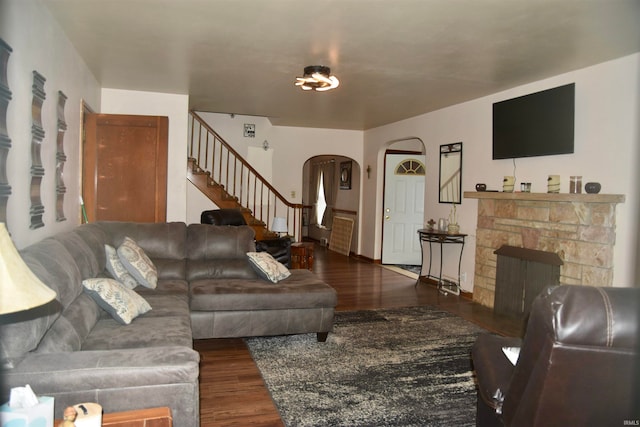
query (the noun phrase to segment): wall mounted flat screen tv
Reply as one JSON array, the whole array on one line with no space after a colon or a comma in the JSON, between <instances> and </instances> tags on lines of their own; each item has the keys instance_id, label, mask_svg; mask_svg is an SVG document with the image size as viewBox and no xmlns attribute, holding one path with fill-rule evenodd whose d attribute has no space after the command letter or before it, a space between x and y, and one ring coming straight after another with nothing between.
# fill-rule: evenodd
<instances>
[{"instance_id":1,"label":"wall mounted flat screen tv","mask_svg":"<svg viewBox=\"0 0 640 427\"><path fill-rule=\"evenodd\" d=\"M502 159L567 154L574 152L575 83L562 86L499 102L493 104L493 159Z\"/></svg>"}]
</instances>

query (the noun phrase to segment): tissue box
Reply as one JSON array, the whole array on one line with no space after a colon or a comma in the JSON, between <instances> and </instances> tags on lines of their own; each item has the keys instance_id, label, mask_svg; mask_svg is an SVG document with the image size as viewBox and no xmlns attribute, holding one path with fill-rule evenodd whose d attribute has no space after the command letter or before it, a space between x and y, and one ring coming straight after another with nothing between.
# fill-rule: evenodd
<instances>
[{"instance_id":1,"label":"tissue box","mask_svg":"<svg viewBox=\"0 0 640 427\"><path fill-rule=\"evenodd\" d=\"M0 406L0 427L53 427L54 415L54 397L42 396L37 398L39 402L37 405L27 408L12 408L7 404Z\"/></svg>"}]
</instances>

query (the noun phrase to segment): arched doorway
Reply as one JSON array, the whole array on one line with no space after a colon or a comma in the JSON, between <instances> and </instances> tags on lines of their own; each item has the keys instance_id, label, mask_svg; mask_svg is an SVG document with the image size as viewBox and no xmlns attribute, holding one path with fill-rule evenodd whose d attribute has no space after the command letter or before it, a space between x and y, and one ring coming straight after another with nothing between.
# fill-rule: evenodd
<instances>
[{"instance_id":1,"label":"arched doorway","mask_svg":"<svg viewBox=\"0 0 640 427\"><path fill-rule=\"evenodd\" d=\"M305 207L303 217L303 238L327 244L330 240L332 221L335 216L353 218L354 222L351 244L351 252L356 251L359 239L358 232L358 222L360 201L361 175L360 165L354 160L348 157L336 155L320 155L308 159L303 166L302 202ZM326 211L320 218L318 214L318 198L325 199ZM319 175L322 171L322 184L325 189L319 190Z\"/></svg>"}]
</instances>

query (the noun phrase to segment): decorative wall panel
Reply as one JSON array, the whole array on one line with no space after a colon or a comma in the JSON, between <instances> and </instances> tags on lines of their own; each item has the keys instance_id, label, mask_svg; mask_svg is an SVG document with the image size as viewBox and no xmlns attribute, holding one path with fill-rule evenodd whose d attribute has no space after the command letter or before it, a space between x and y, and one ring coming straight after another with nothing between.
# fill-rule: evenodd
<instances>
[{"instance_id":1,"label":"decorative wall panel","mask_svg":"<svg viewBox=\"0 0 640 427\"><path fill-rule=\"evenodd\" d=\"M63 180L64 170L64 166L67 158L64 152L64 137L67 126L64 116L64 110L67 97L62 91L58 91L57 118L57 133L56 156L56 221L60 222L66 220L64 213L64 198L66 191L66 187Z\"/></svg>"},{"instance_id":2,"label":"decorative wall panel","mask_svg":"<svg viewBox=\"0 0 640 427\"><path fill-rule=\"evenodd\" d=\"M44 138L45 134L42 124L42 106L46 96L44 89L45 78L36 71L33 71L32 97L32 126L31 157L32 162L31 169L31 173L30 196L31 200L30 217L31 221L30 228L34 229L45 226L42 219L45 210L41 200L41 185L45 170L42 163L41 156L41 145Z\"/></svg>"},{"instance_id":3,"label":"decorative wall panel","mask_svg":"<svg viewBox=\"0 0 640 427\"><path fill-rule=\"evenodd\" d=\"M7 112L9 103L12 95L8 85L7 69L9 57L13 49L0 38L0 222L6 223L6 212L7 202L11 192L11 187L8 182L6 170L6 165L9 151L11 147L11 140L8 135L7 122Z\"/></svg>"}]
</instances>

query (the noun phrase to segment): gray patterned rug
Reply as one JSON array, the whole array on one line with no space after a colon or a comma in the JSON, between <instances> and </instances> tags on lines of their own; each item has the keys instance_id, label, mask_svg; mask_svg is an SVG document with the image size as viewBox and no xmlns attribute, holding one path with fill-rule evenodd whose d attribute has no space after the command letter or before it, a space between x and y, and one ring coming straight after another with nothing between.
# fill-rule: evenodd
<instances>
[{"instance_id":1,"label":"gray patterned rug","mask_svg":"<svg viewBox=\"0 0 640 427\"><path fill-rule=\"evenodd\" d=\"M470 349L477 336L483 329L447 312L430 307L409 308L337 313L334 330L325 343L317 343L315 333L292 336L251 338L246 341L286 426L474 426L476 393L471 370Z\"/></svg>"}]
</instances>

